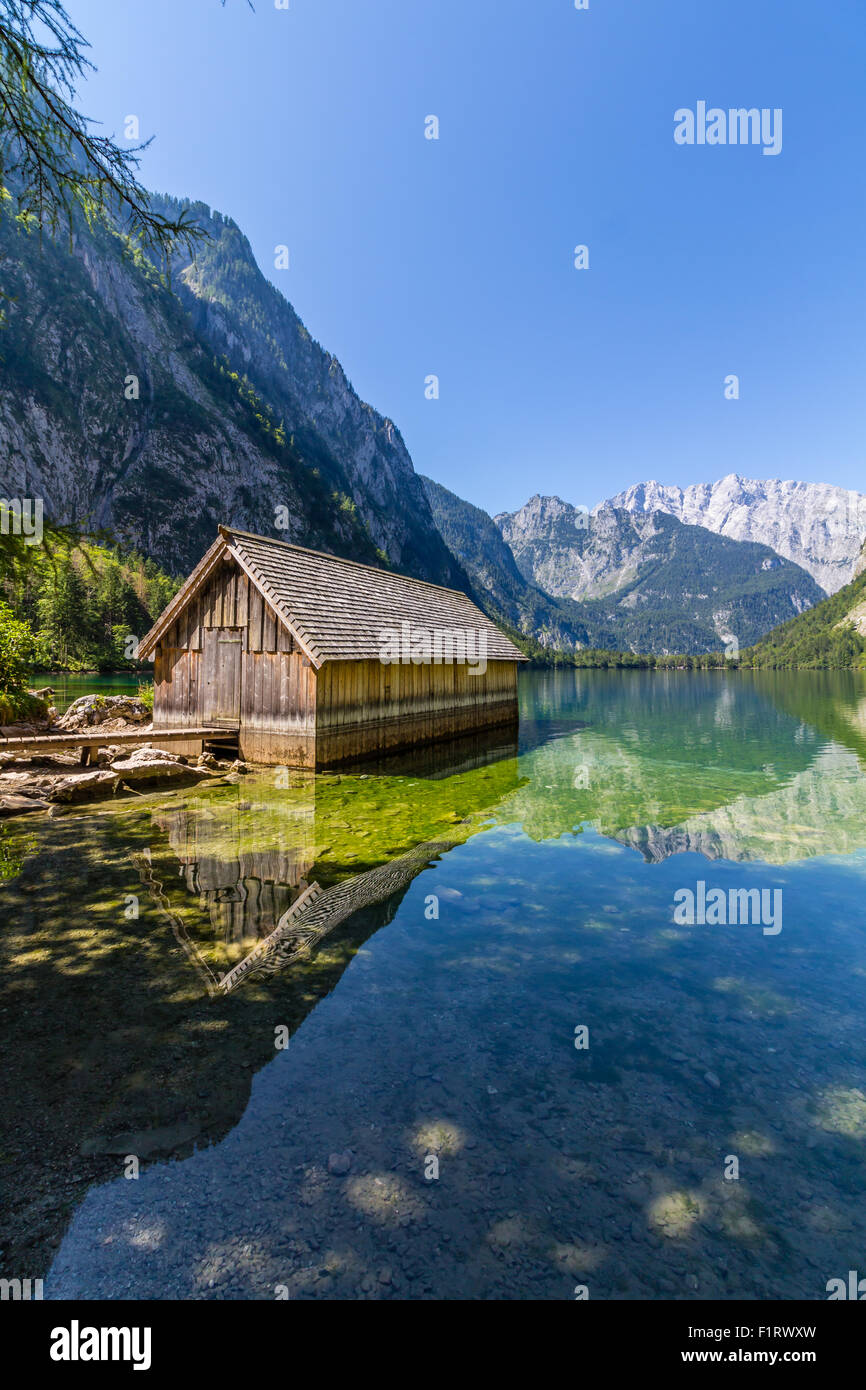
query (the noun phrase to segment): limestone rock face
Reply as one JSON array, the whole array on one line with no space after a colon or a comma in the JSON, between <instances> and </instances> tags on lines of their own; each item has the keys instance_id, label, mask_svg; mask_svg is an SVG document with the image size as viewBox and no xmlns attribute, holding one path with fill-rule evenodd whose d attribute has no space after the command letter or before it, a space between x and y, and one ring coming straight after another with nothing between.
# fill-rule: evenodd
<instances>
[{"instance_id":1,"label":"limestone rock face","mask_svg":"<svg viewBox=\"0 0 866 1390\"><path fill-rule=\"evenodd\" d=\"M866 495L827 484L778 480L753 480L731 474L714 483L702 483L683 488L648 481L633 486L611 499L607 505L636 513L667 512L687 524L696 525L737 540L758 541L806 569L828 594L834 593L854 577L866 534Z\"/></svg>"},{"instance_id":2,"label":"limestone rock face","mask_svg":"<svg viewBox=\"0 0 866 1390\"><path fill-rule=\"evenodd\" d=\"M658 652L710 650L726 646L733 637L741 647L749 645L776 626L820 601L826 594L806 570L758 541L738 541L699 525L689 525L665 511L633 511L604 504L587 513L556 497L534 496L516 512L500 514L494 519L525 580L587 619L588 625L604 617L604 640L595 644Z\"/></svg>"},{"instance_id":3,"label":"limestone rock face","mask_svg":"<svg viewBox=\"0 0 866 1390\"><path fill-rule=\"evenodd\" d=\"M383 553L397 568L458 588L462 573L434 526L425 494L398 428L358 397L336 357L324 350L257 264L247 238L233 221L196 202L188 211L210 239L198 244L195 260L178 248L171 267L171 287L158 288L155 267L127 253L122 240L75 220L71 238L26 236L11 217L0 219L0 259L4 268L3 370L0 374L0 496L41 498L50 520L106 530L176 574L187 573L213 541L219 522L379 564ZM153 195L152 208L177 217L181 206Z\"/></svg>"}]
</instances>

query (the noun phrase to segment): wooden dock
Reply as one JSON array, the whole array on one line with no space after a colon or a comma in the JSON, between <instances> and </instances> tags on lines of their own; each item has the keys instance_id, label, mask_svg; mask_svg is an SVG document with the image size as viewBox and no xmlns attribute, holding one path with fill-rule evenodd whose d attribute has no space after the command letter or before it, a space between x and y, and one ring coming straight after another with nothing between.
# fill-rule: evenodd
<instances>
[{"instance_id":1,"label":"wooden dock","mask_svg":"<svg viewBox=\"0 0 866 1390\"><path fill-rule=\"evenodd\" d=\"M137 747L150 742L159 748L168 743L200 741L202 745L213 742L237 742L238 728L208 725L165 728L146 727L140 730L113 732L97 728L69 733L6 737L0 738L0 752L25 757L35 754L81 750L81 765L86 766L91 762L93 751L100 747L115 746Z\"/></svg>"}]
</instances>

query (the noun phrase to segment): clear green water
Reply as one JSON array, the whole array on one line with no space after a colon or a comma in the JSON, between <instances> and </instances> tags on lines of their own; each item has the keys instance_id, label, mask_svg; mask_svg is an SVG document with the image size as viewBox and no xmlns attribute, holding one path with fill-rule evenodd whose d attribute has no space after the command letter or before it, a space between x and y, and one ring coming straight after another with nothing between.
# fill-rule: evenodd
<instances>
[{"instance_id":1,"label":"clear green water","mask_svg":"<svg viewBox=\"0 0 866 1390\"><path fill-rule=\"evenodd\" d=\"M54 691L53 702L59 713L63 713L73 701L83 695L94 693L106 695L137 695L139 683L146 677L131 677L126 675L72 674L65 672L43 673L33 677L34 688L52 687Z\"/></svg>"},{"instance_id":2,"label":"clear green water","mask_svg":"<svg viewBox=\"0 0 866 1390\"><path fill-rule=\"evenodd\" d=\"M827 1281L862 1267L866 1242L866 913L866 682L855 676L565 672L522 676L520 748L470 744L342 776L247 776L237 786L197 787L1 828L4 1063L7 1087L0 1152L5 1192L2 1274L46 1278L49 1297L291 1298L573 1298L581 1285L595 1298L825 1298ZM771 936L760 925L677 925L674 894L703 880L709 888L782 891L782 930ZM347 1153L349 1172L328 1172L329 1155ZM138 1180L127 1179L129 1154L141 1160ZM588 1028L588 1048L574 1047L577 1028Z\"/></svg>"}]
</instances>

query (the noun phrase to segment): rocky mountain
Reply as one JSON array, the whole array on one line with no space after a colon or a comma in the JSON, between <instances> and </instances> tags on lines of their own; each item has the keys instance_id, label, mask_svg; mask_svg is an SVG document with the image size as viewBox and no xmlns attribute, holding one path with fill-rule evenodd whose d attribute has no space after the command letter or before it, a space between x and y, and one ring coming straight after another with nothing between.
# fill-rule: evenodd
<instances>
[{"instance_id":1,"label":"rocky mountain","mask_svg":"<svg viewBox=\"0 0 866 1390\"><path fill-rule=\"evenodd\" d=\"M433 581L464 588L466 577L440 537L398 429L357 397L337 360L315 342L288 302L260 273L247 240L233 222L196 203L193 213L210 238L199 245L195 259L178 256L169 288L141 252L107 229L74 224L71 242L28 235L8 217L0 218L0 279L6 320L0 336L0 496L42 498L51 520L109 532L175 573L187 571L210 543L220 522L401 569Z\"/></svg>"},{"instance_id":2,"label":"rocky mountain","mask_svg":"<svg viewBox=\"0 0 866 1390\"><path fill-rule=\"evenodd\" d=\"M634 513L604 505L590 515L557 498L535 496L517 512L494 518L524 578L557 598L578 601L591 612L602 612L617 626L641 618L653 627L653 644L639 649L646 651L678 650L667 645L669 630L686 620L708 634L708 645L681 647L683 651L710 650L725 645L731 636L744 646L776 624L820 601L823 593L808 573L764 545L733 541L696 526L687 526L665 513Z\"/></svg>"},{"instance_id":3,"label":"rocky mountain","mask_svg":"<svg viewBox=\"0 0 866 1390\"><path fill-rule=\"evenodd\" d=\"M665 514L642 517L604 507L590 517L557 498L534 497L518 512L492 518L432 482L424 480L436 524L492 611L545 646L601 648L660 653L699 653L723 648L732 636L746 646L780 621L820 600L822 592L809 575L764 546L734 542L700 528L686 526Z\"/></svg>"},{"instance_id":4,"label":"rocky mountain","mask_svg":"<svg viewBox=\"0 0 866 1390\"><path fill-rule=\"evenodd\" d=\"M652 482L640 483L613 497L606 505L636 513L668 512L684 523L699 526L736 540L761 542L806 569L827 593L833 593L850 581L866 532L866 495L830 485L776 480L752 480L731 474L712 484L697 484L684 489Z\"/></svg>"},{"instance_id":5,"label":"rocky mountain","mask_svg":"<svg viewBox=\"0 0 866 1390\"><path fill-rule=\"evenodd\" d=\"M463 566L482 605L502 623L546 646L568 651L587 644L590 635L586 624L574 607L557 602L552 596L525 579L494 521L486 512L461 499L431 479L422 477L423 483L435 522L446 543Z\"/></svg>"},{"instance_id":6,"label":"rocky mountain","mask_svg":"<svg viewBox=\"0 0 866 1390\"><path fill-rule=\"evenodd\" d=\"M732 634L745 646L822 597L814 578L774 551L797 551L830 582L854 567L851 537L861 522L860 495L796 484L751 484L738 479L684 493L647 484L623 495L624 506L602 505L591 518L555 498L534 498L517 513L495 519L417 475L396 425L358 398L337 359L316 343L287 300L262 274L238 225L203 205L157 198L156 209L175 215L186 205L206 235L193 258L177 254L168 284L141 251L110 229L74 223L70 239L41 242L7 217L0 219L0 278L4 319L0 340L0 497L42 498L50 520L112 536L178 575L191 569L222 522L376 563L472 592L494 617L547 647L697 653L720 648Z\"/></svg>"}]
</instances>

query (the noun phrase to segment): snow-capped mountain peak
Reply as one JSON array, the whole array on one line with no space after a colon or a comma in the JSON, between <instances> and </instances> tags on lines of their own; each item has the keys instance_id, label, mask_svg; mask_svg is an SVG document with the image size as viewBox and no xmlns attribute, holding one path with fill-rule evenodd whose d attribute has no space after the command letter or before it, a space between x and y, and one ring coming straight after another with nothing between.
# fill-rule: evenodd
<instances>
[{"instance_id":1,"label":"snow-capped mountain peak","mask_svg":"<svg viewBox=\"0 0 866 1390\"><path fill-rule=\"evenodd\" d=\"M733 473L713 483L700 483L684 488L648 481L636 484L611 499L606 505L634 512L665 511L685 523L701 526L732 539L761 542L805 568L828 593L833 593L852 579L866 532L866 495L829 484L749 479Z\"/></svg>"}]
</instances>

